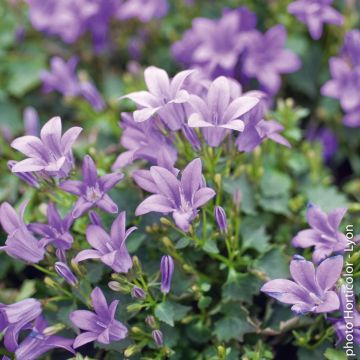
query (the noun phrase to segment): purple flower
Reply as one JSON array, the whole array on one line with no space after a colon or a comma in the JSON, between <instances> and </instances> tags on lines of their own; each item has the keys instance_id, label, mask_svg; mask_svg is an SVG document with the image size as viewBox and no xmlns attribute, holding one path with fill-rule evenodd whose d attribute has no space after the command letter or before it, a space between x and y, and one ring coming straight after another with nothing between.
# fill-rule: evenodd
<instances>
[{"instance_id":1,"label":"purple flower","mask_svg":"<svg viewBox=\"0 0 360 360\"><path fill-rule=\"evenodd\" d=\"M300 231L292 240L292 246L305 248L314 246L313 257L314 262L318 263L330 255L335 252L343 252L347 245L347 240L345 235L338 230L342 219L348 209L342 208L336 209L328 214L324 213L319 207L309 204L307 210L307 221L311 228L309 229Z\"/></svg>"},{"instance_id":2,"label":"purple flower","mask_svg":"<svg viewBox=\"0 0 360 360\"><path fill-rule=\"evenodd\" d=\"M76 277L72 272L66 263L62 262L56 262L54 267L57 274L63 278L66 282L72 286L77 286L78 282L77 278Z\"/></svg>"},{"instance_id":3,"label":"purple flower","mask_svg":"<svg viewBox=\"0 0 360 360\"><path fill-rule=\"evenodd\" d=\"M118 19L125 20L135 18L139 19L142 22L149 22L151 19L164 17L168 11L168 5L167 0L128 0L120 6L117 17Z\"/></svg>"},{"instance_id":4,"label":"purple flower","mask_svg":"<svg viewBox=\"0 0 360 360\"><path fill-rule=\"evenodd\" d=\"M63 96L72 97L80 96L86 99L93 107L97 111L104 110L105 104L100 94L94 85L89 81L83 81L76 75L76 67L78 62L78 58L74 56L70 58L67 62L61 58L56 56L51 59L51 71L43 71L41 74L41 78L43 82L43 88L46 93L53 91L59 91Z\"/></svg>"},{"instance_id":5,"label":"purple flower","mask_svg":"<svg viewBox=\"0 0 360 360\"><path fill-rule=\"evenodd\" d=\"M308 28L310 34L313 39L316 40L320 39L323 31L323 25L326 23L332 24L340 26L343 24L343 16L337 11L331 7L333 0L298 0L293 2L288 5L288 9L289 13L297 17L299 21L300 21L306 24Z\"/></svg>"},{"instance_id":6,"label":"purple flower","mask_svg":"<svg viewBox=\"0 0 360 360\"><path fill-rule=\"evenodd\" d=\"M25 130L26 135L37 136L38 136L39 132L39 119L37 111L32 107L26 107L24 111L23 118Z\"/></svg>"},{"instance_id":7,"label":"purple flower","mask_svg":"<svg viewBox=\"0 0 360 360\"><path fill-rule=\"evenodd\" d=\"M241 7L236 10L225 11L221 19L214 20L203 18L197 18L193 20L191 29L185 32L182 39L174 44L172 47L173 56L180 62L189 67L197 67L206 72L212 78L219 75L234 76L237 64L246 46L249 35L255 28L256 22L256 16L245 7Z\"/></svg>"},{"instance_id":8,"label":"purple flower","mask_svg":"<svg viewBox=\"0 0 360 360\"><path fill-rule=\"evenodd\" d=\"M290 272L294 281L283 279L272 280L266 283L262 286L261 291L283 303L288 304L293 304L291 309L297 314L303 314L308 312L321 313L331 312L339 309L339 298L335 291L332 290L335 284L340 277L343 265L343 257L339 255L327 259L320 263L316 270L312 262L306 260L300 256L295 256L290 264Z\"/></svg>"},{"instance_id":9,"label":"purple flower","mask_svg":"<svg viewBox=\"0 0 360 360\"><path fill-rule=\"evenodd\" d=\"M165 294L169 293L171 285L171 281L174 269L174 262L172 257L168 255L164 255L166 256L162 256L160 265L161 279L161 292Z\"/></svg>"},{"instance_id":10,"label":"purple flower","mask_svg":"<svg viewBox=\"0 0 360 360\"><path fill-rule=\"evenodd\" d=\"M77 336L72 347L77 348L87 343L97 340L99 343L106 344L124 339L127 335L128 331L126 327L119 321L114 318L119 301L115 300L108 306L106 299L100 288L96 287L91 294L92 305L95 311L93 312L86 310L76 310L70 314L70 319L74 325L86 331L83 333Z\"/></svg>"},{"instance_id":11,"label":"purple flower","mask_svg":"<svg viewBox=\"0 0 360 360\"><path fill-rule=\"evenodd\" d=\"M162 347L163 345L163 333L159 330L153 330L152 333L152 338L153 338L155 343L158 347Z\"/></svg>"},{"instance_id":12,"label":"purple flower","mask_svg":"<svg viewBox=\"0 0 360 360\"><path fill-rule=\"evenodd\" d=\"M348 59L349 62L355 67L360 66L360 30L356 29L354 29L346 33L344 40L343 56Z\"/></svg>"},{"instance_id":13,"label":"purple flower","mask_svg":"<svg viewBox=\"0 0 360 360\"><path fill-rule=\"evenodd\" d=\"M136 299L142 299L146 297L145 293L143 289L137 286L134 286L131 290L131 296Z\"/></svg>"},{"instance_id":14,"label":"purple flower","mask_svg":"<svg viewBox=\"0 0 360 360\"><path fill-rule=\"evenodd\" d=\"M189 70L180 72L171 80L170 80L166 71L151 65L144 72L145 81L149 91L141 91L132 93L122 97L122 98L128 98L136 103L141 109L134 111L134 120L137 122L142 122L147 120L157 113L160 115L165 112L169 104L180 104L185 102L188 100L189 96L188 92L181 87L186 79L193 71Z\"/></svg>"},{"instance_id":15,"label":"purple flower","mask_svg":"<svg viewBox=\"0 0 360 360\"><path fill-rule=\"evenodd\" d=\"M70 232L70 228L74 220L70 213L62 219L54 203L49 203L47 208L47 212L48 224L44 224L36 223L29 224L28 228L35 233L40 235L44 238L42 240L47 244L51 243L55 245L59 249L67 250L71 248L73 242L73 238Z\"/></svg>"},{"instance_id":16,"label":"purple flower","mask_svg":"<svg viewBox=\"0 0 360 360\"><path fill-rule=\"evenodd\" d=\"M74 259L77 262L83 261L87 259L100 259L105 264L110 267L116 272L127 273L132 266L132 260L126 248L125 241L130 234L138 228L132 227L126 230L126 212L121 212L112 224L110 234L106 233L104 229L97 225L90 225L87 227L86 234L87 240L94 249L89 249L81 251Z\"/></svg>"},{"instance_id":17,"label":"purple flower","mask_svg":"<svg viewBox=\"0 0 360 360\"><path fill-rule=\"evenodd\" d=\"M231 98L231 85L229 80L224 77L219 77L213 81L209 88L205 101L199 96L195 95L191 95L189 102L193 107L194 111L190 116L187 124L191 127L198 127L203 128L203 134L208 144L213 147L218 147L225 137L228 130L243 131L245 126L243 121L239 118L253 108L259 101L256 97L248 96L242 96L236 97L233 101Z\"/></svg>"},{"instance_id":18,"label":"purple flower","mask_svg":"<svg viewBox=\"0 0 360 360\"><path fill-rule=\"evenodd\" d=\"M62 177L67 176L73 166L72 146L82 130L80 127L73 127L68 130L62 135L62 125L60 117L54 117L47 122L42 128L40 134L40 138L28 135L17 138L10 144L13 148L21 152L29 158L16 163L12 168L12 172L35 172L44 171L48 176Z\"/></svg>"},{"instance_id":19,"label":"purple flower","mask_svg":"<svg viewBox=\"0 0 360 360\"><path fill-rule=\"evenodd\" d=\"M346 338L346 336L349 332L352 328L352 335L355 343L360 345L360 313L356 308L356 304L353 290L348 291L346 285L342 285L339 291L340 306L340 310L342 317L341 319L336 319L333 321L333 325L338 338L338 343L343 342Z\"/></svg>"},{"instance_id":20,"label":"purple flower","mask_svg":"<svg viewBox=\"0 0 360 360\"><path fill-rule=\"evenodd\" d=\"M18 346L18 340L19 332L27 325L34 320L40 315L42 311L40 302L35 299L26 299L16 303L8 305L0 304L0 331L5 331L4 339L4 343L7 350L13 352Z\"/></svg>"},{"instance_id":21,"label":"purple flower","mask_svg":"<svg viewBox=\"0 0 360 360\"><path fill-rule=\"evenodd\" d=\"M306 134L307 141L315 142L319 142L322 146L322 155L325 161L330 161L333 156L335 155L338 148L338 143L337 138L335 134L331 129L324 127L316 129L316 127L310 125Z\"/></svg>"},{"instance_id":22,"label":"purple flower","mask_svg":"<svg viewBox=\"0 0 360 360\"><path fill-rule=\"evenodd\" d=\"M251 78L256 78L260 84L268 93L273 94L277 93L281 84L281 79L280 74L296 72L301 66L301 62L298 56L290 50L284 48L287 36L287 33L283 25L276 25L268 30L264 35L259 32L252 33L251 40L249 40L243 63L243 71L245 75Z\"/></svg>"},{"instance_id":23,"label":"purple flower","mask_svg":"<svg viewBox=\"0 0 360 360\"><path fill-rule=\"evenodd\" d=\"M148 191L153 193L138 206L135 213L137 216L152 212L171 213L177 226L182 230L188 232L190 223L195 217L198 211L197 209L205 204L215 196L215 191L204 185L202 174L202 165L200 159L195 159L187 165L185 169L182 171L181 180L178 180L176 175L172 172L165 168L157 166L151 167L150 171L135 171L133 175L135 180L140 187Z\"/></svg>"},{"instance_id":24,"label":"purple flower","mask_svg":"<svg viewBox=\"0 0 360 360\"><path fill-rule=\"evenodd\" d=\"M46 352L55 348L61 348L73 353L74 353L72 346L74 340L55 335L48 335L43 331L49 326L45 319L40 315L36 320L31 332L21 343L15 352L15 356L17 360L36 360L40 358L42 354L46 353Z\"/></svg>"},{"instance_id":25,"label":"purple flower","mask_svg":"<svg viewBox=\"0 0 360 360\"><path fill-rule=\"evenodd\" d=\"M85 155L83 162L82 171L83 181L73 180L68 180L60 184L60 188L65 191L78 196L79 197L72 211L72 215L75 219L79 217L91 208L96 207L110 213L118 213L118 208L114 201L106 193L112 189L123 177L123 173L112 173L99 177L98 177L95 163L89 155Z\"/></svg>"},{"instance_id":26,"label":"purple flower","mask_svg":"<svg viewBox=\"0 0 360 360\"><path fill-rule=\"evenodd\" d=\"M41 186L40 185L35 175L30 172L15 172L14 175L15 175L19 178L24 181L29 185L35 188L39 188ZM13 160L9 160L7 164L10 171L12 171L13 167L19 162Z\"/></svg>"},{"instance_id":27,"label":"purple flower","mask_svg":"<svg viewBox=\"0 0 360 360\"><path fill-rule=\"evenodd\" d=\"M19 206L19 216L13 207L9 204L5 202L0 207L0 222L3 228L8 235L5 245L0 247L0 251L5 251L10 257L30 263L37 263L42 260L45 254L45 250L44 249L45 245L42 241L38 241L27 228L27 227L23 220L25 209L28 203L26 200Z\"/></svg>"},{"instance_id":28,"label":"purple flower","mask_svg":"<svg viewBox=\"0 0 360 360\"><path fill-rule=\"evenodd\" d=\"M222 207L218 206L215 206L214 212L216 221L219 229L220 229L221 232L227 232L227 219L225 211Z\"/></svg>"},{"instance_id":29,"label":"purple flower","mask_svg":"<svg viewBox=\"0 0 360 360\"><path fill-rule=\"evenodd\" d=\"M156 125L154 117L143 123L136 123L130 113L122 113L122 120L120 124L123 130L121 138L121 145L128 150L119 155L112 167L113 170L118 169L130 164L135 160L140 159L146 160L152 164L157 165L161 165L161 159L171 165L175 163L177 157L177 153L170 139L164 136Z\"/></svg>"}]
</instances>

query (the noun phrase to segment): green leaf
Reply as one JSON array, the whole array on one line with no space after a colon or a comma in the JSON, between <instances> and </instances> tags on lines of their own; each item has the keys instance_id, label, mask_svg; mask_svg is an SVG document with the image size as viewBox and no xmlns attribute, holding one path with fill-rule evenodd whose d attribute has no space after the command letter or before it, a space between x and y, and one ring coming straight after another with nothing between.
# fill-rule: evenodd
<instances>
[{"instance_id":1,"label":"green leaf","mask_svg":"<svg viewBox=\"0 0 360 360\"><path fill-rule=\"evenodd\" d=\"M282 196L270 197L262 197L259 201L260 206L265 210L268 211L278 214L282 214L287 215L289 212L288 208L289 196L286 194Z\"/></svg>"},{"instance_id":2,"label":"green leaf","mask_svg":"<svg viewBox=\"0 0 360 360\"><path fill-rule=\"evenodd\" d=\"M155 316L161 321L171 326L174 326L174 321L176 321L182 319L187 313L190 309L190 307L186 306L170 301L165 301L165 302L158 304L155 308Z\"/></svg>"},{"instance_id":3,"label":"green leaf","mask_svg":"<svg viewBox=\"0 0 360 360\"><path fill-rule=\"evenodd\" d=\"M241 229L240 231L242 235L243 239L243 247L247 249L247 248L251 248L256 250L260 252L265 252L269 246L268 243L270 236L266 234L265 226L261 224L262 219L258 217L247 217L241 225Z\"/></svg>"},{"instance_id":4,"label":"green leaf","mask_svg":"<svg viewBox=\"0 0 360 360\"><path fill-rule=\"evenodd\" d=\"M347 360L347 358L346 354L344 350L337 350L332 348L328 348L325 352L324 355L326 359L331 360Z\"/></svg>"},{"instance_id":5,"label":"green leaf","mask_svg":"<svg viewBox=\"0 0 360 360\"><path fill-rule=\"evenodd\" d=\"M304 189L305 193L308 198L309 202L310 202L321 207L323 211L329 212L330 211L340 207L347 207L348 203L346 198L343 194L339 193L335 187L325 187L320 185L313 187L308 187Z\"/></svg>"},{"instance_id":6,"label":"green leaf","mask_svg":"<svg viewBox=\"0 0 360 360\"><path fill-rule=\"evenodd\" d=\"M190 239L187 237L183 237L179 239L175 245L175 248L178 249L182 249L186 248L189 244L190 243Z\"/></svg>"},{"instance_id":7,"label":"green leaf","mask_svg":"<svg viewBox=\"0 0 360 360\"><path fill-rule=\"evenodd\" d=\"M265 170L264 176L261 178L260 186L262 193L265 197L272 197L283 196L288 193L291 186L291 181L290 177L285 174L279 172L275 170Z\"/></svg>"},{"instance_id":8,"label":"green leaf","mask_svg":"<svg viewBox=\"0 0 360 360\"><path fill-rule=\"evenodd\" d=\"M219 250L217 246L216 241L212 240L207 240L203 247L203 250L209 253L219 253Z\"/></svg>"},{"instance_id":9,"label":"green leaf","mask_svg":"<svg viewBox=\"0 0 360 360\"><path fill-rule=\"evenodd\" d=\"M36 281L34 280L25 280L22 285L19 293L16 298L16 301L20 301L31 297L36 291Z\"/></svg>"},{"instance_id":10,"label":"green leaf","mask_svg":"<svg viewBox=\"0 0 360 360\"><path fill-rule=\"evenodd\" d=\"M265 272L271 279L280 278L285 278L290 274L288 269L289 263L288 259L279 248L273 248L265 254L258 260L256 261L255 266L256 268Z\"/></svg>"},{"instance_id":11,"label":"green leaf","mask_svg":"<svg viewBox=\"0 0 360 360\"><path fill-rule=\"evenodd\" d=\"M232 339L236 339L242 341L244 333L245 334L253 331L254 329L247 321L245 317L236 316L227 316L222 319L218 320L215 324L214 332L217 337L219 341L228 341Z\"/></svg>"}]
</instances>

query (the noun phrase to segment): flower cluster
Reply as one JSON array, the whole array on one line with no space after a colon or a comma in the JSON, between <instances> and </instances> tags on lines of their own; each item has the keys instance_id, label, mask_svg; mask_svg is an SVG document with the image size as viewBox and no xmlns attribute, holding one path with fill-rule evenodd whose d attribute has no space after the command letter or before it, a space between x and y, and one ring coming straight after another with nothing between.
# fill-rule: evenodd
<instances>
[{"instance_id":1,"label":"flower cluster","mask_svg":"<svg viewBox=\"0 0 360 360\"><path fill-rule=\"evenodd\" d=\"M360 30L352 30L345 35L344 46L340 56L330 58L329 63L330 71L332 78L324 84L321 90L322 95L331 97L339 100L342 108L344 110L345 114L343 121L346 126L351 127L360 127L360 80Z\"/></svg>"}]
</instances>

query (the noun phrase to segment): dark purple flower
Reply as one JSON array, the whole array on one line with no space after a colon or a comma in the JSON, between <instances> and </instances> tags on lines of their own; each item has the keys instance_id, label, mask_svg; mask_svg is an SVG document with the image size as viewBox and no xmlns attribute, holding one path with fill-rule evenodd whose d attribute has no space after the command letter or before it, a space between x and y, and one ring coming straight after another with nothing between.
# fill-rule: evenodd
<instances>
[{"instance_id":1,"label":"dark purple flower","mask_svg":"<svg viewBox=\"0 0 360 360\"><path fill-rule=\"evenodd\" d=\"M338 148L338 143L337 138L335 134L331 129L324 127L316 129L317 128L313 126L309 126L308 130L306 134L306 138L311 142L319 142L322 146L322 156L326 162L330 160L335 155Z\"/></svg>"},{"instance_id":2,"label":"dark purple flower","mask_svg":"<svg viewBox=\"0 0 360 360\"><path fill-rule=\"evenodd\" d=\"M46 352L55 348L59 348L64 349L70 352L74 353L72 346L74 340L55 335L48 335L43 331L48 328L48 324L45 319L40 315L36 320L31 332L20 344L15 352L15 356L17 360L36 360L40 358L42 354L46 353Z\"/></svg>"},{"instance_id":3,"label":"dark purple flower","mask_svg":"<svg viewBox=\"0 0 360 360\"><path fill-rule=\"evenodd\" d=\"M123 178L123 174L118 172L104 175L105 176L98 177L95 163L89 155L85 155L83 162L82 171L83 181L75 180L68 180L60 184L60 188L65 191L78 196L79 197L72 211L72 217L77 218L93 207L97 207L109 213L118 213L118 208L117 206L107 193L109 191Z\"/></svg>"},{"instance_id":4,"label":"dark purple flower","mask_svg":"<svg viewBox=\"0 0 360 360\"><path fill-rule=\"evenodd\" d=\"M177 158L177 152L173 145L171 140L163 135L155 123L155 119L150 119L144 123L136 123L130 113L122 113L122 120L120 125L123 130L121 138L121 145L128 150L119 155L112 167L113 170L121 168L130 164L135 160L140 159L146 160L154 165L160 165L159 160L163 159L172 166Z\"/></svg>"},{"instance_id":5,"label":"dark purple flower","mask_svg":"<svg viewBox=\"0 0 360 360\"><path fill-rule=\"evenodd\" d=\"M70 319L74 325L86 331L85 332L77 336L72 347L77 348L87 343L97 340L99 343L106 344L124 339L127 335L128 331L126 327L119 321L114 318L119 301L115 300L108 306L106 299L100 288L96 287L91 294L92 305L95 311L93 312L86 310L79 310L73 311L70 315Z\"/></svg>"},{"instance_id":6,"label":"dark purple flower","mask_svg":"<svg viewBox=\"0 0 360 360\"><path fill-rule=\"evenodd\" d=\"M144 73L145 81L149 91L142 91L136 92L123 96L121 99L128 98L136 103L140 108L134 112L134 120L137 122L142 122L147 120L157 113L161 116L161 112L166 112L168 105L173 104L180 104L185 102L188 100L189 96L188 92L182 88L183 84L186 79L193 71L189 70L178 73L174 78L170 80L168 75L165 70L153 66L149 66Z\"/></svg>"},{"instance_id":7,"label":"dark purple flower","mask_svg":"<svg viewBox=\"0 0 360 360\"><path fill-rule=\"evenodd\" d=\"M313 256L313 261L318 263L333 253L339 252L343 252L347 245L347 239L345 235L338 230L342 219L348 209L342 208L338 208L327 214L320 209L322 208L309 204L307 210L307 221L311 228L309 229L300 231L292 240L292 245L296 247L306 248L309 247L314 247Z\"/></svg>"},{"instance_id":8,"label":"dark purple flower","mask_svg":"<svg viewBox=\"0 0 360 360\"><path fill-rule=\"evenodd\" d=\"M66 263L62 262L56 262L54 267L56 272L69 284L72 286L77 286L78 282L78 280L74 274L72 272Z\"/></svg>"},{"instance_id":9,"label":"dark purple flower","mask_svg":"<svg viewBox=\"0 0 360 360\"><path fill-rule=\"evenodd\" d=\"M19 216L11 205L5 202L0 207L0 222L3 228L8 235L5 246L0 247L0 251L5 251L10 257L30 263L37 263L42 260L45 254L45 245L42 241L38 241L28 229L23 219L26 206L29 202L25 201L19 206Z\"/></svg>"},{"instance_id":10,"label":"dark purple flower","mask_svg":"<svg viewBox=\"0 0 360 360\"><path fill-rule=\"evenodd\" d=\"M243 64L243 71L245 75L251 78L256 78L260 84L268 93L273 94L277 93L281 84L281 78L280 74L285 74L297 71L301 66L301 62L298 56L290 50L284 48L287 36L286 29L281 25L276 25L268 30L264 35L259 32L252 33L251 38L248 42L247 48Z\"/></svg>"},{"instance_id":11,"label":"dark purple flower","mask_svg":"<svg viewBox=\"0 0 360 360\"><path fill-rule=\"evenodd\" d=\"M146 297L145 293L143 289L137 286L134 286L131 291L131 295L132 297L138 299L142 299Z\"/></svg>"},{"instance_id":12,"label":"dark purple flower","mask_svg":"<svg viewBox=\"0 0 360 360\"><path fill-rule=\"evenodd\" d=\"M227 232L227 219L225 211L222 207L218 206L215 206L214 213L217 224L221 232Z\"/></svg>"},{"instance_id":13,"label":"dark purple flower","mask_svg":"<svg viewBox=\"0 0 360 360\"><path fill-rule=\"evenodd\" d=\"M165 294L167 294L170 290L171 285L171 281L174 269L174 262L171 256L167 255L166 255L161 258L160 268L161 278L161 292Z\"/></svg>"},{"instance_id":14,"label":"dark purple flower","mask_svg":"<svg viewBox=\"0 0 360 360\"><path fill-rule=\"evenodd\" d=\"M110 234L106 233L104 229L97 225L89 225L86 231L87 240L94 249L89 249L83 250L73 259L77 262L83 261L87 259L99 259L108 266L112 268L116 272L127 273L132 266L132 260L127 250L125 242L128 236L138 228L132 227L126 230L126 212L121 212L112 224Z\"/></svg>"},{"instance_id":15,"label":"dark purple flower","mask_svg":"<svg viewBox=\"0 0 360 360\"><path fill-rule=\"evenodd\" d=\"M39 134L39 119L37 111L32 107L26 107L24 111L23 118L25 130L25 134L27 135L34 136L38 136Z\"/></svg>"},{"instance_id":16,"label":"dark purple flower","mask_svg":"<svg viewBox=\"0 0 360 360\"><path fill-rule=\"evenodd\" d=\"M152 338L153 338L155 343L158 347L162 347L163 345L163 333L159 330L153 330L152 333Z\"/></svg>"},{"instance_id":17,"label":"dark purple flower","mask_svg":"<svg viewBox=\"0 0 360 360\"><path fill-rule=\"evenodd\" d=\"M291 309L297 314L302 314L310 312L319 313L325 313L334 311L339 309L339 299L337 294L333 289L335 284L340 277L343 265L343 257L339 255L327 259L320 263L316 270L312 262L306 260L300 256L295 256L290 264L290 272L294 281L283 279L278 279L269 281L262 286L261 291L283 303L288 304L293 304Z\"/></svg>"},{"instance_id":18,"label":"dark purple flower","mask_svg":"<svg viewBox=\"0 0 360 360\"><path fill-rule=\"evenodd\" d=\"M80 127L73 127L68 130L62 135L62 125L60 117L54 117L47 122L42 128L40 134L40 138L28 135L17 138L10 144L13 148L21 152L29 158L16 163L12 168L12 172L37 172L44 171L48 176L62 177L67 176L73 166L72 146L82 130Z\"/></svg>"},{"instance_id":19,"label":"dark purple flower","mask_svg":"<svg viewBox=\"0 0 360 360\"><path fill-rule=\"evenodd\" d=\"M208 144L213 147L218 147L226 135L228 130L243 131L245 126L244 122L239 118L256 106L259 101L255 96L239 96L234 99L231 98L231 83L226 77L219 77L211 83L205 99L196 95L191 95L189 101L193 108L193 112L188 119L188 125L191 127L202 128L204 136Z\"/></svg>"},{"instance_id":20,"label":"dark purple flower","mask_svg":"<svg viewBox=\"0 0 360 360\"><path fill-rule=\"evenodd\" d=\"M35 175L30 172L15 172L14 175L15 175L19 178L24 181L29 185L35 188L39 188L40 186L38 181ZM19 162L13 160L9 160L7 164L10 171L12 171L13 167Z\"/></svg>"},{"instance_id":21,"label":"dark purple flower","mask_svg":"<svg viewBox=\"0 0 360 360\"><path fill-rule=\"evenodd\" d=\"M221 18L214 20L203 18L195 18L192 23L192 28L184 33L183 38L172 46L172 52L174 57L180 62L189 67L194 67L206 72L212 78L219 75L234 76L237 64L247 44L249 34L255 29L256 21L256 16L245 7L241 7L236 10L226 10Z\"/></svg>"},{"instance_id":22,"label":"dark purple flower","mask_svg":"<svg viewBox=\"0 0 360 360\"><path fill-rule=\"evenodd\" d=\"M76 67L78 62L78 58L74 56L70 58L67 62L61 58L56 56L51 59L51 71L43 71L41 74L41 78L43 82L43 87L45 92L58 91L64 96L69 97L73 97L80 96L86 99L96 111L104 110L105 104L100 94L94 85L89 81L83 81L76 75Z\"/></svg>"},{"instance_id":23,"label":"dark purple flower","mask_svg":"<svg viewBox=\"0 0 360 360\"><path fill-rule=\"evenodd\" d=\"M345 341L347 333L348 335L351 332L355 344L360 344L360 314L356 307L356 303L353 289L350 291L347 290L346 285L342 285L339 291L340 306L340 310L342 317L341 319L334 319L333 324L336 333L338 338L338 343Z\"/></svg>"},{"instance_id":24,"label":"dark purple flower","mask_svg":"<svg viewBox=\"0 0 360 360\"><path fill-rule=\"evenodd\" d=\"M313 39L317 40L321 37L323 30L323 25L326 23L332 24L340 26L343 24L343 16L337 11L331 7L333 0L298 0L293 2L288 5L288 9L289 13L290 13L298 18L298 20L306 24L308 28L310 34Z\"/></svg>"},{"instance_id":25,"label":"dark purple flower","mask_svg":"<svg viewBox=\"0 0 360 360\"><path fill-rule=\"evenodd\" d=\"M4 331L4 344L8 351L14 352L18 345L18 340L19 332L27 325L34 320L40 315L42 311L40 302L35 299L26 299L16 303L8 305L0 304L0 331Z\"/></svg>"},{"instance_id":26,"label":"dark purple flower","mask_svg":"<svg viewBox=\"0 0 360 360\"><path fill-rule=\"evenodd\" d=\"M190 223L195 217L198 211L197 209L205 204L215 196L215 191L204 185L202 174L202 165L200 159L195 159L187 165L185 169L182 171L181 180L178 180L176 175L172 172L165 168L157 166L151 167L150 171L135 171L133 176L138 185L142 188L153 193L138 206L135 213L137 216L152 212L171 213L177 226L182 230L188 232Z\"/></svg>"},{"instance_id":27,"label":"dark purple flower","mask_svg":"<svg viewBox=\"0 0 360 360\"><path fill-rule=\"evenodd\" d=\"M43 237L43 241L48 244L51 243L60 249L67 250L72 246L73 241L73 237L70 232L70 228L74 220L70 213L62 219L54 203L49 203L47 208L47 212L48 224L44 224L36 223L29 224L28 228L35 233L40 235Z\"/></svg>"},{"instance_id":28,"label":"dark purple flower","mask_svg":"<svg viewBox=\"0 0 360 360\"><path fill-rule=\"evenodd\" d=\"M155 18L162 18L167 14L168 10L168 5L167 0L128 0L125 2L123 2L118 11L117 18L123 20L135 18L139 19L142 22L148 22Z\"/></svg>"}]
</instances>

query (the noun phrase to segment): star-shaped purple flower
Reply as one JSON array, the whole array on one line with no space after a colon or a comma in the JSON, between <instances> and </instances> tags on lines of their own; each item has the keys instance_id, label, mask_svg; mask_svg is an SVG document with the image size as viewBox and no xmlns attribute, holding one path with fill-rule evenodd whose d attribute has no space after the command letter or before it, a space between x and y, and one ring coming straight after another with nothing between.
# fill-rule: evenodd
<instances>
[{"instance_id":1,"label":"star-shaped purple flower","mask_svg":"<svg viewBox=\"0 0 360 360\"><path fill-rule=\"evenodd\" d=\"M319 313L325 313L334 311L339 309L340 302L337 294L333 289L335 284L340 277L343 265L343 257L339 255L327 259L320 263L316 270L312 262L306 261L303 257L296 255L290 263L290 272L294 281L283 279L272 280L266 283L262 286L261 291L283 303L288 304L293 304L291 309L297 314L302 314L310 312Z\"/></svg>"},{"instance_id":2,"label":"star-shaped purple flower","mask_svg":"<svg viewBox=\"0 0 360 360\"><path fill-rule=\"evenodd\" d=\"M231 98L231 83L226 77L219 77L213 81L209 87L207 95L205 99L196 95L191 95L189 102L193 107L193 111L188 120L189 127L203 128L203 133L206 140L209 145L215 147L219 146L225 137L228 130L243 131L245 126L243 121L240 117L255 107L259 101L256 97L250 96L239 96L234 99Z\"/></svg>"},{"instance_id":3,"label":"star-shaped purple flower","mask_svg":"<svg viewBox=\"0 0 360 360\"><path fill-rule=\"evenodd\" d=\"M127 273L132 266L132 260L127 250L125 242L128 236L138 228L132 227L126 230L126 212L121 212L112 224L111 228L110 235L100 226L96 225L90 225L87 227L86 234L87 240L94 249L89 249L83 250L79 253L77 255L74 260L77 262L83 261L87 259L100 259L105 264L110 267L116 272L123 273Z\"/></svg>"},{"instance_id":4,"label":"star-shaped purple flower","mask_svg":"<svg viewBox=\"0 0 360 360\"><path fill-rule=\"evenodd\" d=\"M335 252L343 252L347 245L347 239L345 235L338 230L341 222L347 210L346 208L338 208L328 214L322 211L320 207L309 204L307 211L307 221L311 228L309 229L300 231L292 240L292 245L296 247L306 248L309 247L314 247L313 256L313 261L317 263Z\"/></svg>"},{"instance_id":5,"label":"star-shaped purple flower","mask_svg":"<svg viewBox=\"0 0 360 360\"><path fill-rule=\"evenodd\" d=\"M165 168L157 166L151 167L150 171L138 171L134 172L133 176L138 185L142 188L153 193L138 206L135 212L137 216L152 212L167 213L171 213L177 226L186 233L189 229L190 222L194 219L198 211L197 209L207 203L216 194L214 190L204 185L204 181L202 175L202 165L200 159L195 159L188 164L182 172L181 176L181 180L177 180L176 171L172 172Z\"/></svg>"},{"instance_id":6,"label":"star-shaped purple flower","mask_svg":"<svg viewBox=\"0 0 360 360\"><path fill-rule=\"evenodd\" d=\"M70 213L62 219L54 203L49 203L47 211L48 224L44 224L36 223L29 224L28 228L35 233L43 236L43 240L46 244L50 243L54 244L59 249L67 250L71 247L73 242L73 238L69 230L74 220Z\"/></svg>"},{"instance_id":7,"label":"star-shaped purple flower","mask_svg":"<svg viewBox=\"0 0 360 360\"><path fill-rule=\"evenodd\" d=\"M323 31L323 25L326 23L333 24L339 26L343 25L343 16L337 11L331 7L333 0L298 0L293 2L288 5L288 9L289 13L297 17L299 21L300 21L306 24L308 28L310 34L313 39L316 40L320 39Z\"/></svg>"},{"instance_id":8,"label":"star-shaped purple flower","mask_svg":"<svg viewBox=\"0 0 360 360\"><path fill-rule=\"evenodd\" d=\"M119 321L114 318L119 301L115 300L108 306L106 299L100 288L96 287L91 294L92 305L95 311L93 312L86 310L79 310L73 311L70 315L70 319L74 325L86 331L77 336L72 347L77 348L85 344L96 340L103 344L107 344L124 339L127 335L128 331L126 327Z\"/></svg>"},{"instance_id":9,"label":"star-shaped purple flower","mask_svg":"<svg viewBox=\"0 0 360 360\"><path fill-rule=\"evenodd\" d=\"M68 130L62 135L62 125L60 117L54 117L47 122L42 128L40 134L40 138L28 135L17 138L10 144L13 148L21 152L29 158L16 163L12 168L12 172L37 172L44 171L48 176L63 177L67 176L73 166L72 146L83 129L79 127L73 127Z\"/></svg>"},{"instance_id":10,"label":"star-shaped purple flower","mask_svg":"<svg viewBox=\"0 0 360 360\"><path fill-rule=\"evenodd\" d=\"M120 172L103 175L105 176L98 177L95 163L89 155L85 155L83 162L82 171L83 181L73 180L68 180L61 183L60 188L65 191L78 196L79 197L72 211L72 217L77 218L93 207L97 207L109 213L118 213L118 207L110 197L106 193L110 190L125 176Z\"/></svg>"},{"instance_id":11,"label":"star-shaped purple flower","mask_svg":"<svg viewBox=\"0 0 360 360\"><path fill-rule=\"evenodd\" d=\"M161 114L162 111L166 111L167 106L170 104L180 104L185 102L188 100L189 96L188 92L182 88L183 84L186 79L193 71L191 70L183 71L177 74L174 78L170 80L168 75L165 70L153 66L149 66L144 72L145 82L149 91L143 91L135 92L124 96L120 99L127 98L133 101L138 105L139 109L134 112L134 120L137 122L142 122L147 120L157 113Z\"/></svg>"}]
</instances>

